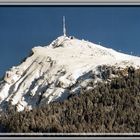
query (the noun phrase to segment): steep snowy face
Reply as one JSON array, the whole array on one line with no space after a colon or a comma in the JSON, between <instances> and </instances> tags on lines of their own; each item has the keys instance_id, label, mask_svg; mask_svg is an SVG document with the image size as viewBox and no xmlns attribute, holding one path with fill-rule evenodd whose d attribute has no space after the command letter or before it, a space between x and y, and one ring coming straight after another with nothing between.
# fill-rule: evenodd
<instances>
[{"instance_id":1,"label":"steep snowy face","mask_svg":"<svg viewBox=\"0 0 140 140\"><path fill-rule=\"evenodd\" d=\"M4 79L0 85L0 106L1 110L5 110L8 104L15 105L18 111L29 110L37 106L43 105L55 101L62 101L68 97L72 93L78 93L78 90L82 87L93 88L91 87L87 87L87 83L94 79L95 81L103 79L100 75L100 71L97 69L101 65L106 65L118 67L122 67L123 68L127 66L133 66L137 68L140 66L140 57L131 56L126 54L120 53L112 49L106 48L96 44L91 43L87 41L81 40L76 39L73 37L60 36L49 45L43 47L39 46L32 49L32 55L29 57L22 63L19 66L13 67L8 71L6 71Z\"/></svg>"}]
</instances>

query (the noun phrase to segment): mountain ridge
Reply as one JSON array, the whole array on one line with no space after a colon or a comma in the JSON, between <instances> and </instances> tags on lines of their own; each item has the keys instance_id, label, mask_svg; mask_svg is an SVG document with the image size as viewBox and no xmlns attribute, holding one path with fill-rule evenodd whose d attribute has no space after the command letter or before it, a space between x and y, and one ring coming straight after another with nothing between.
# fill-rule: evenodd
<instances>
[{"instance_id":1,"label":"mountain ridge","mask_svg":"<svg viewBox=\"0 0 140 140\"><path fill-rule=\"evenodd\" d=\"M140 68L140 58L138 57L125 54L116 51L112 49L103 47L103 46L92 43L84 40L80 40L73 37L60 36L49 45L43 47L39 46L32 49L32 54L23 61L20 65L12 67L9 71L6 71L3 82L0 86L0 103L1 111L5 109L6 104L10 103L11 105L15 105L18 111L22 111L26 109L30 110L35 107L39 105L43 105L55 101L62 101L68 98L71 93L77 93L78 89L90 82L91 79L94 79L95 83L98 81L102 81L101 72L103 72L98 70L99 66L105 65L109 66L113 66L117 68L125 68L129 66L133 66L136 68ZM91 88L90 86L86 88ZM79 85L77 84L79 81Z\"/></svg>"}]
</instances>

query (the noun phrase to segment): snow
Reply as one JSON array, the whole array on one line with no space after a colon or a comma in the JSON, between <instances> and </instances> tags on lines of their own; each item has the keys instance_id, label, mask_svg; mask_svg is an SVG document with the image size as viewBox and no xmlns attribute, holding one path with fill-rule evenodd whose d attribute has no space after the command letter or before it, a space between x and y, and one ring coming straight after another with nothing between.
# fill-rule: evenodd
<instances>
[{"instance_id":1,"label":"snow","mask_svg":"<svg viewBox=\"0 0 140 140\"><path fill-rule=\"evenodd\" d=\"M74 38L73 39L66 36L60 36L49 45L43 47L39 46L32 48L32 55L25 60L24 62L17 66L12 67L9 71L6 72L4 80L5 84L0 85L0 103L7 101L12 103L12 105L16 105L18 111L22 111L28 107L29 110L39 105L47 104L54 101L63 101L69 96L71 92L78 92L81 87L86 87L91 80L90 73L95 73L93 74L98 75L102 74L98 70L99 65L104 65L119 67L124 68L128 66L133 66L136 68L140 68L140 58L138 57L125 54L116 51L110 48L107 48L87 41ZM94 83L102 79L96 76ZM93 87L87 87L87 89L91 89ZM69 90L71 87L71 91ZM2 108L1 103L0 106Z\"/></svg>"},{"instance_id":2,"label":"snow","mask_svg":"<svg viewBox=\"0 0 140 140\"><path fill-rule=\"evenodd\" d=\"M8 96L8 92L10 87L11 86L7 83L6 82L0 91L0 103Z\"/></svg>"}]
</instances>

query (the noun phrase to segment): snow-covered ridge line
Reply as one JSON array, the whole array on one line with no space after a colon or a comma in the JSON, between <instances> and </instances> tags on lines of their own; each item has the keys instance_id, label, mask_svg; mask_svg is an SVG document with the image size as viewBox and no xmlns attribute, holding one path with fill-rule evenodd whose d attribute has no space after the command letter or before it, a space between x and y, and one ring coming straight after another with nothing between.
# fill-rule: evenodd
<instances>
[{"instance_id":1,"label":"snow-covered ridge line","mask_svg":"<svg viewBox=\"0 0 140 140\"><path fill-rule=\"evenodd\" d=\"M103 80L102 72L98 67L103 65L112 66L118 68L124 68L128 66L132 66L136 68L140 68L140 58L138 57L125 54L116 51L112 49L108 48L86 41L77 39L73 37L60 36L49 45L43 47L39 46L33 48L30 56L26 59L20 65L12 67L10 70L5 73L4 80L0 86L0 108L3 110L7 108L7 104L16 105L17 111L29 110L37 106L43 105L55 101L62 101L66 99L72 93L76 94L81 87L86 87L88 83L92 80L96 82L102 80ZM92 88L91 86L86 88Z\"/></svg>"}]
</instances>

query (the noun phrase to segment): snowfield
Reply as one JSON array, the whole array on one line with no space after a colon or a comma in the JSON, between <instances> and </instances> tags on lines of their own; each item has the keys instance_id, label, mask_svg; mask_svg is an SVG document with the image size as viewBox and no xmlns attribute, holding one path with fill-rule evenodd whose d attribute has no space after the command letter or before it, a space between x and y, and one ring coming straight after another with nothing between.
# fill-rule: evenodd
<instances>
[{"instance_id":1,"label":"snowfield","mask_svg":"<svg viewBox=\"0 0 140 140\"><path fill-rule=\"evenodd\" d=\"M106 65L124 68L128 66L133 66L136 68L140 68L140 58L138 57L125 54L116 51L112 49L103 47L104 46L99 45L86 41L82 40L78 40L78 39L65 36L60 36L49 45L43 47L39 46L32 49L32 55L23 62L18 66L14 66L8 71L6 71L3 81L0 86L0 106L1 110L6 109L7 104L15 105L18 111L29 110L38 106L47 104L54 101L62 101L68 98L71 92L76 94L81 87L86 87L88 82L92 80L91 77L91 73L94 73L95 75L99 75L99 71L98 71L97 67L101 65ZM94 78L95 82L102 79ZM80 80L80 84L76 83ZM89 89L93 87L87 87Z\"/></svg>"}]
</instances>

